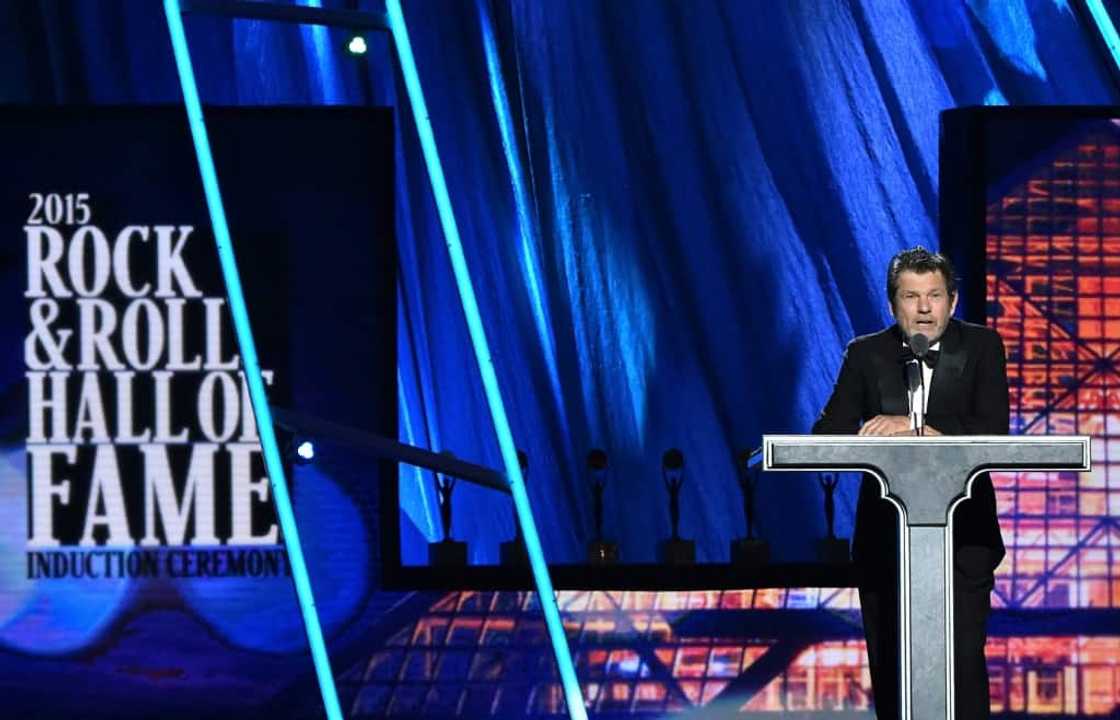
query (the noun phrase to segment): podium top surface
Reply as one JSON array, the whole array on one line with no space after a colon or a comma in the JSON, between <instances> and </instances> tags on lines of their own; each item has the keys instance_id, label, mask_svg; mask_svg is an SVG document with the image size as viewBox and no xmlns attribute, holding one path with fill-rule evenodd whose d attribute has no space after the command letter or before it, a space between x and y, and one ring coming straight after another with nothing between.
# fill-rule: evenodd
<instances>
[{"instance_id":1,"label":"podium top surface","mask_svg":"<svg viewBox=\"0 0 1120 720\"><path fill-rule=\"evenodd\" d=\"M1077 444L1085 444L1091 439L1088 435L945 435L917 437L913 436L892 436L888 437L822 434L765 434L762 443L787 444L791 443L817 445L850 444L867 445L932 445L1001 445L1005 444L1026 445L1048 444L1053 443L1062 445Z\"/></svg>"},{"instance_id":2,"label":"podium top surface","mask_svg":"<svg viewBox=\"0 0 1120 720\"><path fill-rule=\"evenodd\" d=\"M880 480L884 497L891 496L905 509L908 524L944 525L956 500L969 494L972 478L986 471L1090 471L1090 436L993 436L875 437L824 435L765 435L763 439L763 469L774 471L862 471L870 473Z\"/></svg>"},{"instance_id":3,"label":"podium top surface","mask_svg":"<svg viewBox=\"0 0 1120 720\"><path fill-rule=\"evenodd\" d=\"M1072 436L987 436L879 437L848 435L763 435L763 464L765 470L810 470L814 469L853 470L887 469L880 464L894 465L901 460L945 463L957 458L979 461L976 470L1090 470L1090 437L1082 435Z\"/></svg>"}]
</instances>

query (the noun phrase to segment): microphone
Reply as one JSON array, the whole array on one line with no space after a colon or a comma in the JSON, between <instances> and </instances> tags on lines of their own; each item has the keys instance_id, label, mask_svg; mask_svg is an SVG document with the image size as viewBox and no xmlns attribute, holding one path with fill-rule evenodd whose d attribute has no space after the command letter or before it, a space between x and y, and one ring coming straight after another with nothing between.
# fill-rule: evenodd
<instances>
[{"instance_id":1,"label":"microphone","mask_svg":"<svg viewBox=\"0 0 1120 720\"><path fill-rule=\"evenodd\" d=\"M917 374L920 386L919 399L921 403L920 410L916 413L915 422L916 434L924 437L925 409L925 394L923 360L930 348L930 342L928 337L921 333L914 333L909 339L908 343L914 355L917 359Z\"/></svg>"},{"instance_id":2,"label":"microphone","mask_svg":"<svg viewBox=\"0 0 1120 720\"><path fill-rule=\"evenodd\" d=\"M929 351L930 347L930 342L928 337L921 333L916 333L910 337L909 342L910 347L914 354L919 360L924 358Z\"/></svg>"}]
</instances>

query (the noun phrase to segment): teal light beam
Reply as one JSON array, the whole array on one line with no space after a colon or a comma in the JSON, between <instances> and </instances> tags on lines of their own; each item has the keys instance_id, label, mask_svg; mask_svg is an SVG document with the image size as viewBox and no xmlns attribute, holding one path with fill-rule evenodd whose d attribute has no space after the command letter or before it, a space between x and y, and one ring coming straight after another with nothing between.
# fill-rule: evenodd
<instances>
[{"instance_id":1,"label":"teal light beam","mask_svg":"<svg viewBox=\"0 0 1120 720\"><path fill-rule=\"evenodd\" d=\"M1084 0L1085 5L1098 29L1104 42L1110 53L1115 70L1120 70L1120 37L1103 2L1099 0Z\"/></svg>"},{"instance_id":2,"label":"teal light beam","mask_svg":"<svg viewBox=\"0 0 1120 720\"><path fill-rule=\"evenodd\" d=\"M433 193L491 415L546 624L553 647L570 719L586 720L587 714L539 537L530 506L500 390L442 169L405 22L399 0L386 0L390 28L418 133Z\"/></svg>"},{"instance_id":3,"label":"teal light beam","mask_svg":"<svg viewBox=\"0 0 1120 720\"><path fill-rule=\"evenodd\" d=\"M342 714L299 538L265 390L218 183L182 20L179 0L164 0L164 7L188 119L237 338L275 505L288 555L296 591L328 720L343 720Z\"/></svg>"}]
</instances>

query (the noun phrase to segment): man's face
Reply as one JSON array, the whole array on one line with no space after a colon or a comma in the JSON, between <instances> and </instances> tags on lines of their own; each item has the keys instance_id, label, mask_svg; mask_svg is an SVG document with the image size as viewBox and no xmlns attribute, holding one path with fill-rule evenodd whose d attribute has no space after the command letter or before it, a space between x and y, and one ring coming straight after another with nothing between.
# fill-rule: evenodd
<instances>
[{"instance_id":1,"label":"man's face","mask_svg":"<svg viewBox=\"0 0 1120 720\"><path fill-rule=\"evenodd\" d=\"M946 329L949 320L955 310L957 298L949 295L944 276L938 271L919 273L911 271L904 271L899 274L897 292L892 304L892 312L900 329L907 338L916 333L921 333L928 337L931 343L936 342Z\"/></svg>"}]
</instances>

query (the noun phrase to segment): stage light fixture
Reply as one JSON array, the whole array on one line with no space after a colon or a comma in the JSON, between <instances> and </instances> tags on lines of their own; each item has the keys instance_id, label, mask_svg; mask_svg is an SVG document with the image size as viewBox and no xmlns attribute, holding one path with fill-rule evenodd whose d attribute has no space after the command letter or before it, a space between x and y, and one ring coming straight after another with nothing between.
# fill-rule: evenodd
<instances>
[{"instance_id":1,"label":"stage light fixture","mask_svg":"<svg viewBox=\"0 0 1120 720\"><path fill-rule=\"evenodd\" d=\"M293 466L303 466L311 463L315 457L315 448L312 440L308 436L281 422L275 422L273 426L274 432L283 461L289 470Z\"/></svg>"},{"instance_id":2,"label":"stage light fixture","mask_svg":"<svg viewBox=\"0 0 1120 720\"><path fill-rule=\"evenodd\" d=\"M353 55L365 55L368 49L367 44L363 36L357 35L350 39L347 45L348 52Z\"/></svg>"}]
</instances>

